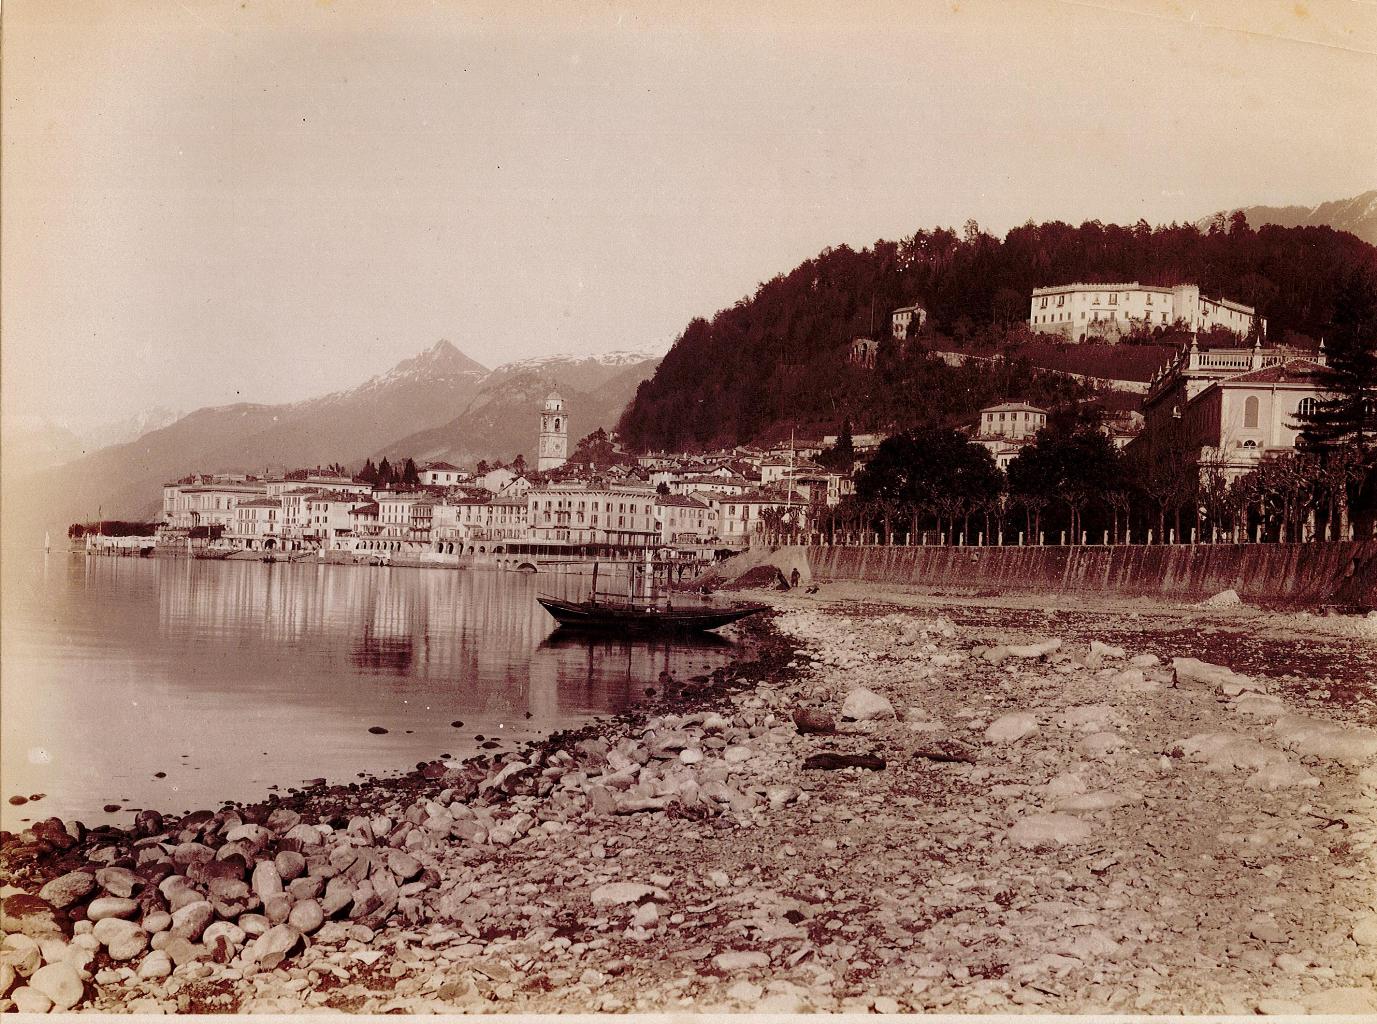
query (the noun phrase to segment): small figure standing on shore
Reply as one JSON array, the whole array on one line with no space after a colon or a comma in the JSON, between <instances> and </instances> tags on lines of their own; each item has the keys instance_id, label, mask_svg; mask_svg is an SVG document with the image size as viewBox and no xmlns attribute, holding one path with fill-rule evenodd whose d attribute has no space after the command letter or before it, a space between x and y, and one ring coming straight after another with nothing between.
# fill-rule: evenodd
<instances>
[{"instance_id":1,"label":"small figure standing on shore","mask_svg":"<svg viewBox=\"0 0 1377 1024\"><path fill-rule=\"evenodd\" d=\"M790 573L789 581L791 589L797 589L800 581L800 574L798 569L796 566Z\"/></svg>"}]
</instances>

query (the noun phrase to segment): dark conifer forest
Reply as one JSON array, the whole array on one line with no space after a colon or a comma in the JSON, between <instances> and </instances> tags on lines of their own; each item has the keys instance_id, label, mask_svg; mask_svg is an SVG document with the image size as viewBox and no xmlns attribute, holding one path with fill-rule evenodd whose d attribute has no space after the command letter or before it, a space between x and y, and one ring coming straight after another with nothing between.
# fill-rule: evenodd
<instances>
[{"instance_id":1,"label":"dark conifer forest","mask_svg":"<svg viewBox=\"0 0 1377 1024\"><path fill-rule=\"evenodd\" d=\"M1338 297L1356 281L1377 282L1377 249L1354 236L1325 227L1252 229L1238 213L1230 222L1220 218L1205 231L1191 225L1026 224L997 239L969 221L962 234L942 228L856 250L844 245L826 250L709 318L690 321L650 381L643 383L619 423L622 440L637 450L705 448L787 436L835 432L847 418L857 433L949 425L966 419L984 404L1015 398L1053 406L1086 389L1063 377L1041 372L1019 351L1032 288L1072 282L1134 281L1161 286L1194 281L1204 294L1252 304L1268 321L1268 342L1311 346L1333 328ZM890 337L890 312L917 301L931 317L924 331L902 343ZM1000 350L1010 357L995 368L977 362L954 368L929 355L932 349ZM852 339L868 336L881 341L872 369L848 361Z\"/></svg>"}]
</instances>

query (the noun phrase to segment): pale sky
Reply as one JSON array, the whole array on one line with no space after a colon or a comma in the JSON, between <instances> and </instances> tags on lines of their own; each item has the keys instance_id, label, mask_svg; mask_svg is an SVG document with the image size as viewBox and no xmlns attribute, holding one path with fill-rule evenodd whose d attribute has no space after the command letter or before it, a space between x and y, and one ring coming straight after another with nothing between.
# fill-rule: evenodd
<instances>
[{"instance_id":1,"label":"pale sky","mask_svg":"<svg viewBox=\"0 0 1377 1024\"><path fill-rule=\"evenodd\" d=\"M999 234L1024 220L1189 221L1231 205L1317 203L1377 188L1377 6L1370 0L1301 3L1126 0L919 4L507 4L246 0L7 0L3 12L3 400L6 417L43 415L76 428L152 407L299 399L354 384L445 337L485 365L541 354L666 346L694 315L709 315L830 244L865 244L971 218Z\"/></svg>"}]
</instances>

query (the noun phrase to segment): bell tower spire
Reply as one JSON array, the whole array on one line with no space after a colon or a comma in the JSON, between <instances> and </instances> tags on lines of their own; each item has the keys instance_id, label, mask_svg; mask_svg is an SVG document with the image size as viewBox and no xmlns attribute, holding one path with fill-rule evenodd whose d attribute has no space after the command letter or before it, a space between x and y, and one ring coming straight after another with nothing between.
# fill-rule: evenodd
<instances>
[{"instance_id":1,"label":"bell tower spire","mask_svg":"<svg viewBox=\"0 0 1377 1024\"><path fill-rule=\"evenodd\" d=\"M540 429L538 451L537 468L541 473L563 466L567 460L568 450L568 421L562 397L556 391L552 391L544 401L540 414Z\"/></svg>"}]
</instances>

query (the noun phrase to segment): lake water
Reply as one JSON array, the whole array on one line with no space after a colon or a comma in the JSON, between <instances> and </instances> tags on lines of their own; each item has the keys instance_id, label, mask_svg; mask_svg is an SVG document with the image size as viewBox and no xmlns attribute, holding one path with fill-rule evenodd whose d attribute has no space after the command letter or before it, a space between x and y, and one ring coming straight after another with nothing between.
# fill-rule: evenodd
<instances>
[{"instance_id":1,"label":"lake water","mask_svg":"<svg viewBox=\"0 0 1377 1024\"><path fill-rule=\"evenodd\" d=\"M477 752L479 735L510 744L625 710L642 699L664 669L682 679L721 666L739 653L734 645L714 637L695 642L569 639L534 601L537 591L576 597L586 577L307 564L89 557L56 553L30 560L7 559L0 652L0 811L6 830L51 815L93 823L132 823L131 807L179 811L218 806L224 799L254 800L320 776L333 783L402 770L447 753L459 759ZM43 799L14 807L9 797L37 795Z\"/></svg>"}]
</instances>

